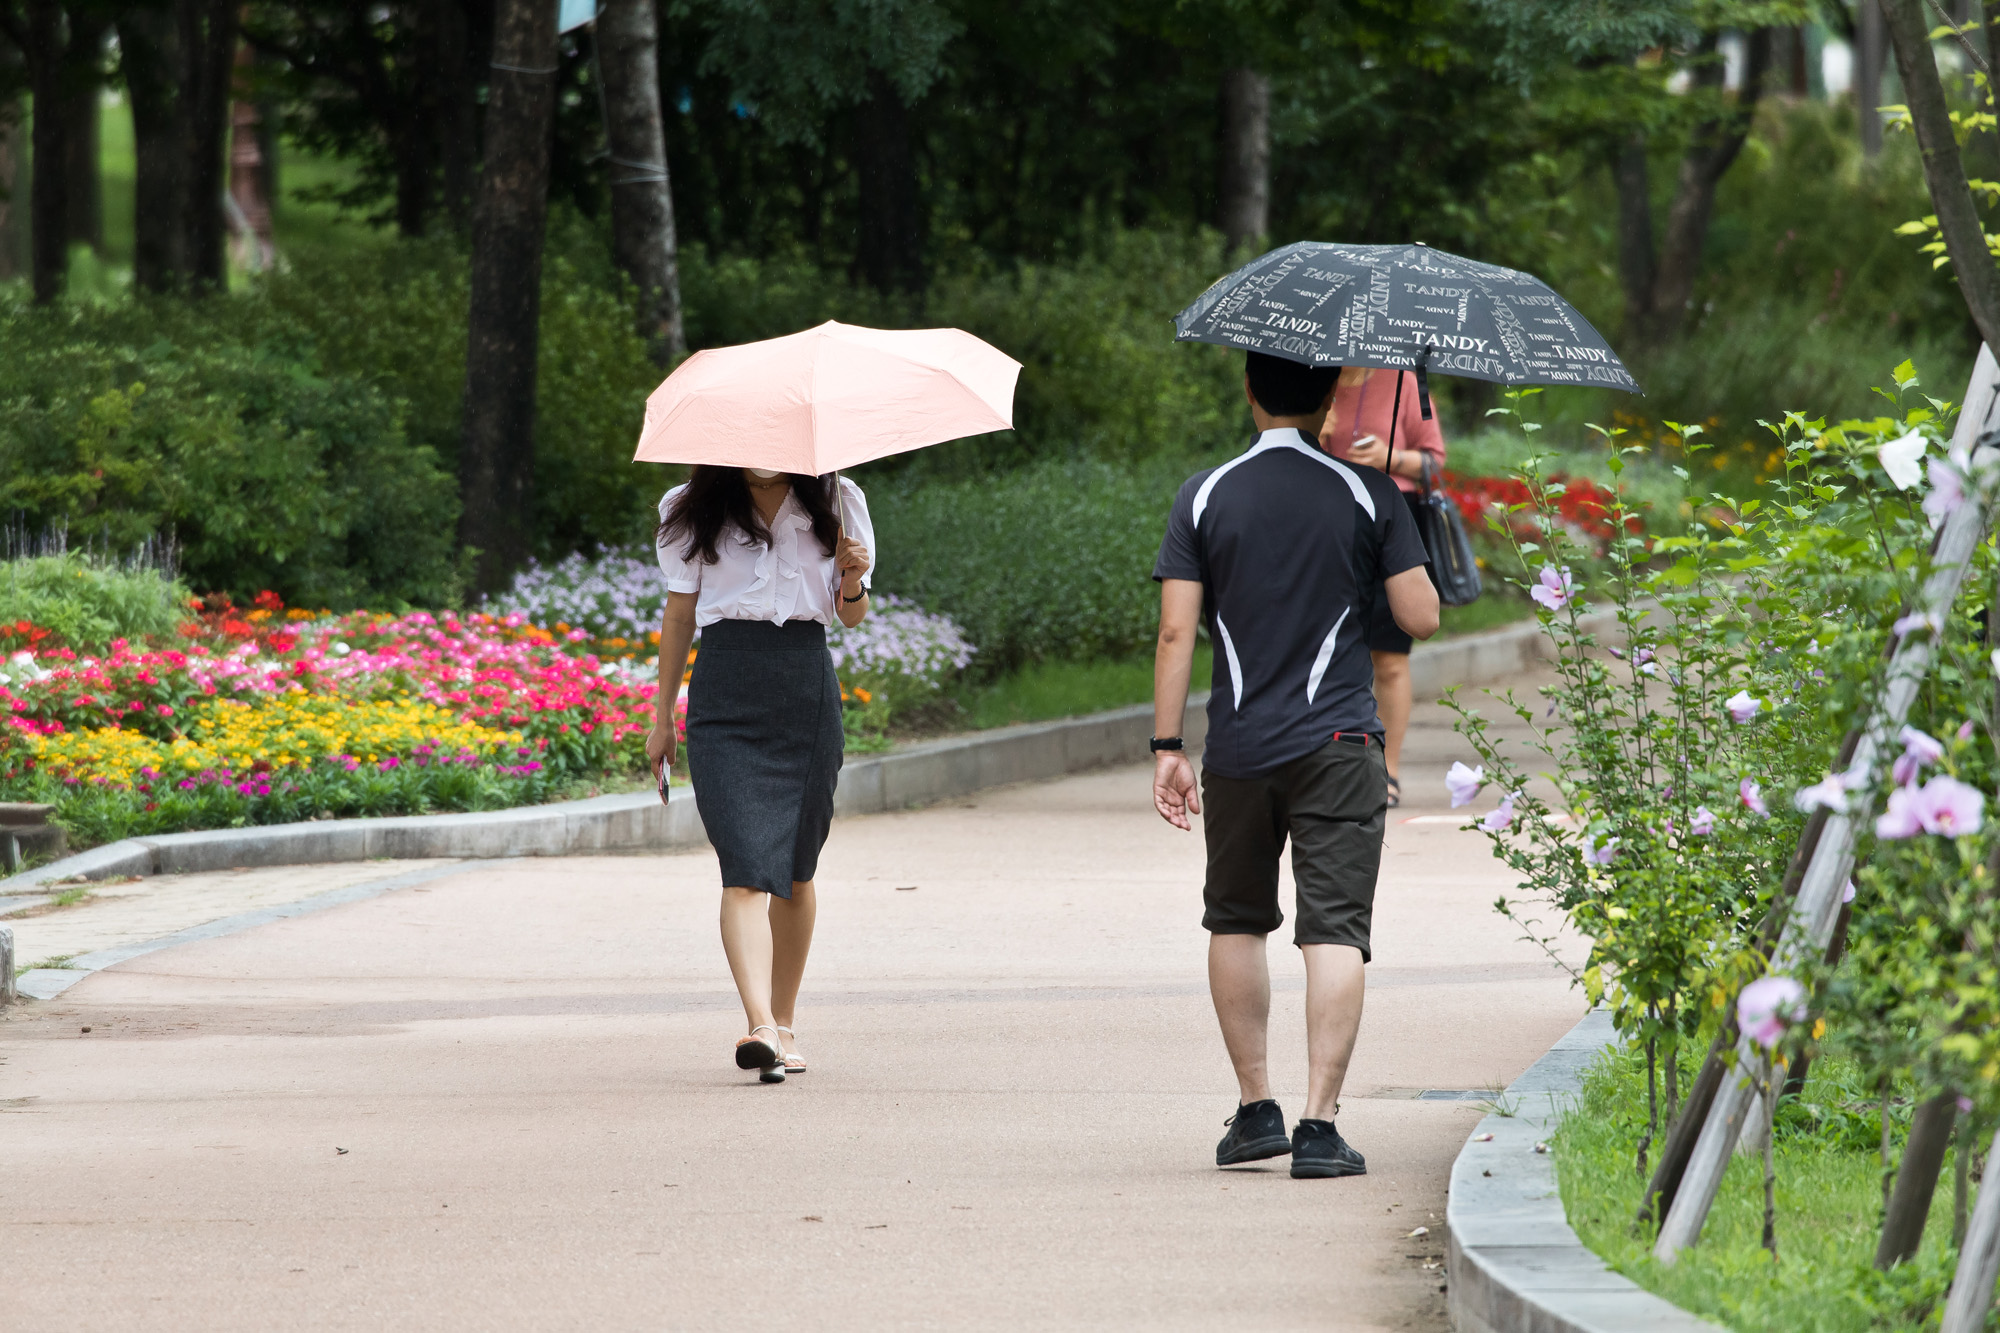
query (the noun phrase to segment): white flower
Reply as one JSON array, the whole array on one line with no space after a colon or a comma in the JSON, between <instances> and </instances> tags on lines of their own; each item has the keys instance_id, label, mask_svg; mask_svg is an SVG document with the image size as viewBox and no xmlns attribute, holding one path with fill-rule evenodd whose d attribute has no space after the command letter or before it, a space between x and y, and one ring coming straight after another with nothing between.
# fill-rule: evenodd
<instances>
[{"instance_id":1,"label":"white flower","mask_svg":"<svg viewBox=\"0 0 2000 1333\"><path fill-rule=\"evenodd\" d=\"M1878 455L1878 461L1898 489L1907 490L1919 484L1924 475L1922 462L1928 442L1920 432L1912 431L1881 446Z\"/></svg>"},{"instance_id":2,"label":"white flower","mask_svg":"<svg viewBox=\"0 0 2000 1333\"><path fill-rule=\"evenodd\" d=\"M1483 767L1469 768L1460 761L1455 761L1444 779L1450 794L1452 807L1457 808L1466 805L1476 798L1485 781Z\"/></svg>"}]
</instances>

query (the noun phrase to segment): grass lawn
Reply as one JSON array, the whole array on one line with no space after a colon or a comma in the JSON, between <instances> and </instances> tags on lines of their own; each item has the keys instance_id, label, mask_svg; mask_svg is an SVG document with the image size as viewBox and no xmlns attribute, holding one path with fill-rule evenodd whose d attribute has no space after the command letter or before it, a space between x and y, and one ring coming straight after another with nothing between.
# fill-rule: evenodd
<instances>
[{"instance_id":1,"label":"grass lawn","mask_svg":"<svg viewBox=\"0 0 2000 1333\"><path fill-rule=\"evenodd\" d=\"M1650 1258L1651 1230L1641 1233L1632 1224L1644 1183L1634 1170L1636 1144L1645 1124L1646 1087L1642 1056L1610 1056L1586 1082L1580 1105L1564 1122L1555 1143L1561 1190L1570 1223L1583 1240L1617 1270L1669 1301L1740 1333L1860 1333L1864 1330L1935 1328L1927 1320L1947 1289L1956 1255L1951 1248L1955 1162L1947 1158L1918 1258L1886 1275L1872 1269L1882 1210L1879 1104L1853 1084L1853 1066L1831 1057L1817 1062L1800 1099L1780 1105L1776 1155L1776 1264L1761 1246L1763 1207L1761 1158L1738 1157L1729 1168L1700 1242L1669 1269ZM1911 1107L1906 1096L1890 1110L1898 1156Z\"/></svg>"}]
</instances>

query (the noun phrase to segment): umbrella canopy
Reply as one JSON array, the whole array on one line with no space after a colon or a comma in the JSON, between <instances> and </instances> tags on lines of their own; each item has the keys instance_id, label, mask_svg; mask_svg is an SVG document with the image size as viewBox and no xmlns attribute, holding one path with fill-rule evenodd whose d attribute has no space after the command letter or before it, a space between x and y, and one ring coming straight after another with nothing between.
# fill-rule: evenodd
<instances>
[{"instance_id":1,"label":"umbrella canopy","mask_svg":"<svg viewBox=\"0 0 2000 1333\"><path fill-rule=\"evenodd\" d=\"M815 476L889 455L970 435L1011 428L1013 391L1021 365L973 335L955 329L881 330L829 322L800 333L748 344L695 352L650 395L635 461L752 467Z\"/></svg>"},{"instance_id":2,"label":"umbrella canopy","mask_svg":"<svg viewBox=\"0 0 2000 1333\"><path fill-rule=\"evenodd\" d=\"M1639 393L1639 386L1601 335L1577 310L1539 279L1519 271L1456 256L1421 245L1351 245L1303 241L1268 252L1219 280L1176 317L1177 338L1257 351L1308 364L1428 370L1515 385L1595 385Z\"/></svg>"}]
</instances>

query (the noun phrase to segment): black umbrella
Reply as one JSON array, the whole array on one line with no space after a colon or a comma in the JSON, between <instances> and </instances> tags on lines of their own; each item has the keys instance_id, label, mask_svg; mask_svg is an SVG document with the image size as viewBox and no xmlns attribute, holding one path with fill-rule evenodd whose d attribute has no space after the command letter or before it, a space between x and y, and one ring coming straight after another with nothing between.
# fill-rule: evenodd
<instances>
[{"instance_id":1,"label":"black umbrella","mask_svg":"<svg viewBox=\"0 0 2000 1333\"><path fill-rule=\"evenodd\" d=\"M1637 383L1601 335L1573 306L1532 275L1416 245L1375 245L1299 242L1268 252L1219 280L1176 317L1177 339L1253 350L1313 365L1340 365L1416 371L1426 420L1430 417L1427 370L1509 384L1604 386L1638 394Z\"/></svg>"}]
</instances>

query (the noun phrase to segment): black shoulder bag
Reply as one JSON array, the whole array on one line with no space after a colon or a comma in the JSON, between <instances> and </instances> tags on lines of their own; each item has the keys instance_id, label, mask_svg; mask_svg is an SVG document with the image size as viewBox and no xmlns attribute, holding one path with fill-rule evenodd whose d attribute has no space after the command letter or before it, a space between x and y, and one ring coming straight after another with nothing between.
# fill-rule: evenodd
<instances>
[{"instance_id":1,"label":"black shoulder bag","mask_svg":"<svg viewBox=\"0 0 2000 1333\"><path fill-rule=\"evenodd\" d=\"M1418 529L1429 560L1431 576L1442 604L1455 606L1473 603L1483 592L1483 582L1457 505L1438 487L1435 459L1423 453L1420 484L1423 490L1415 507ZM1385 470L1393 464L1394 440L1400 416L1400 396L1404 372L1399 369Z\"/></svg>"}]
</instances>

